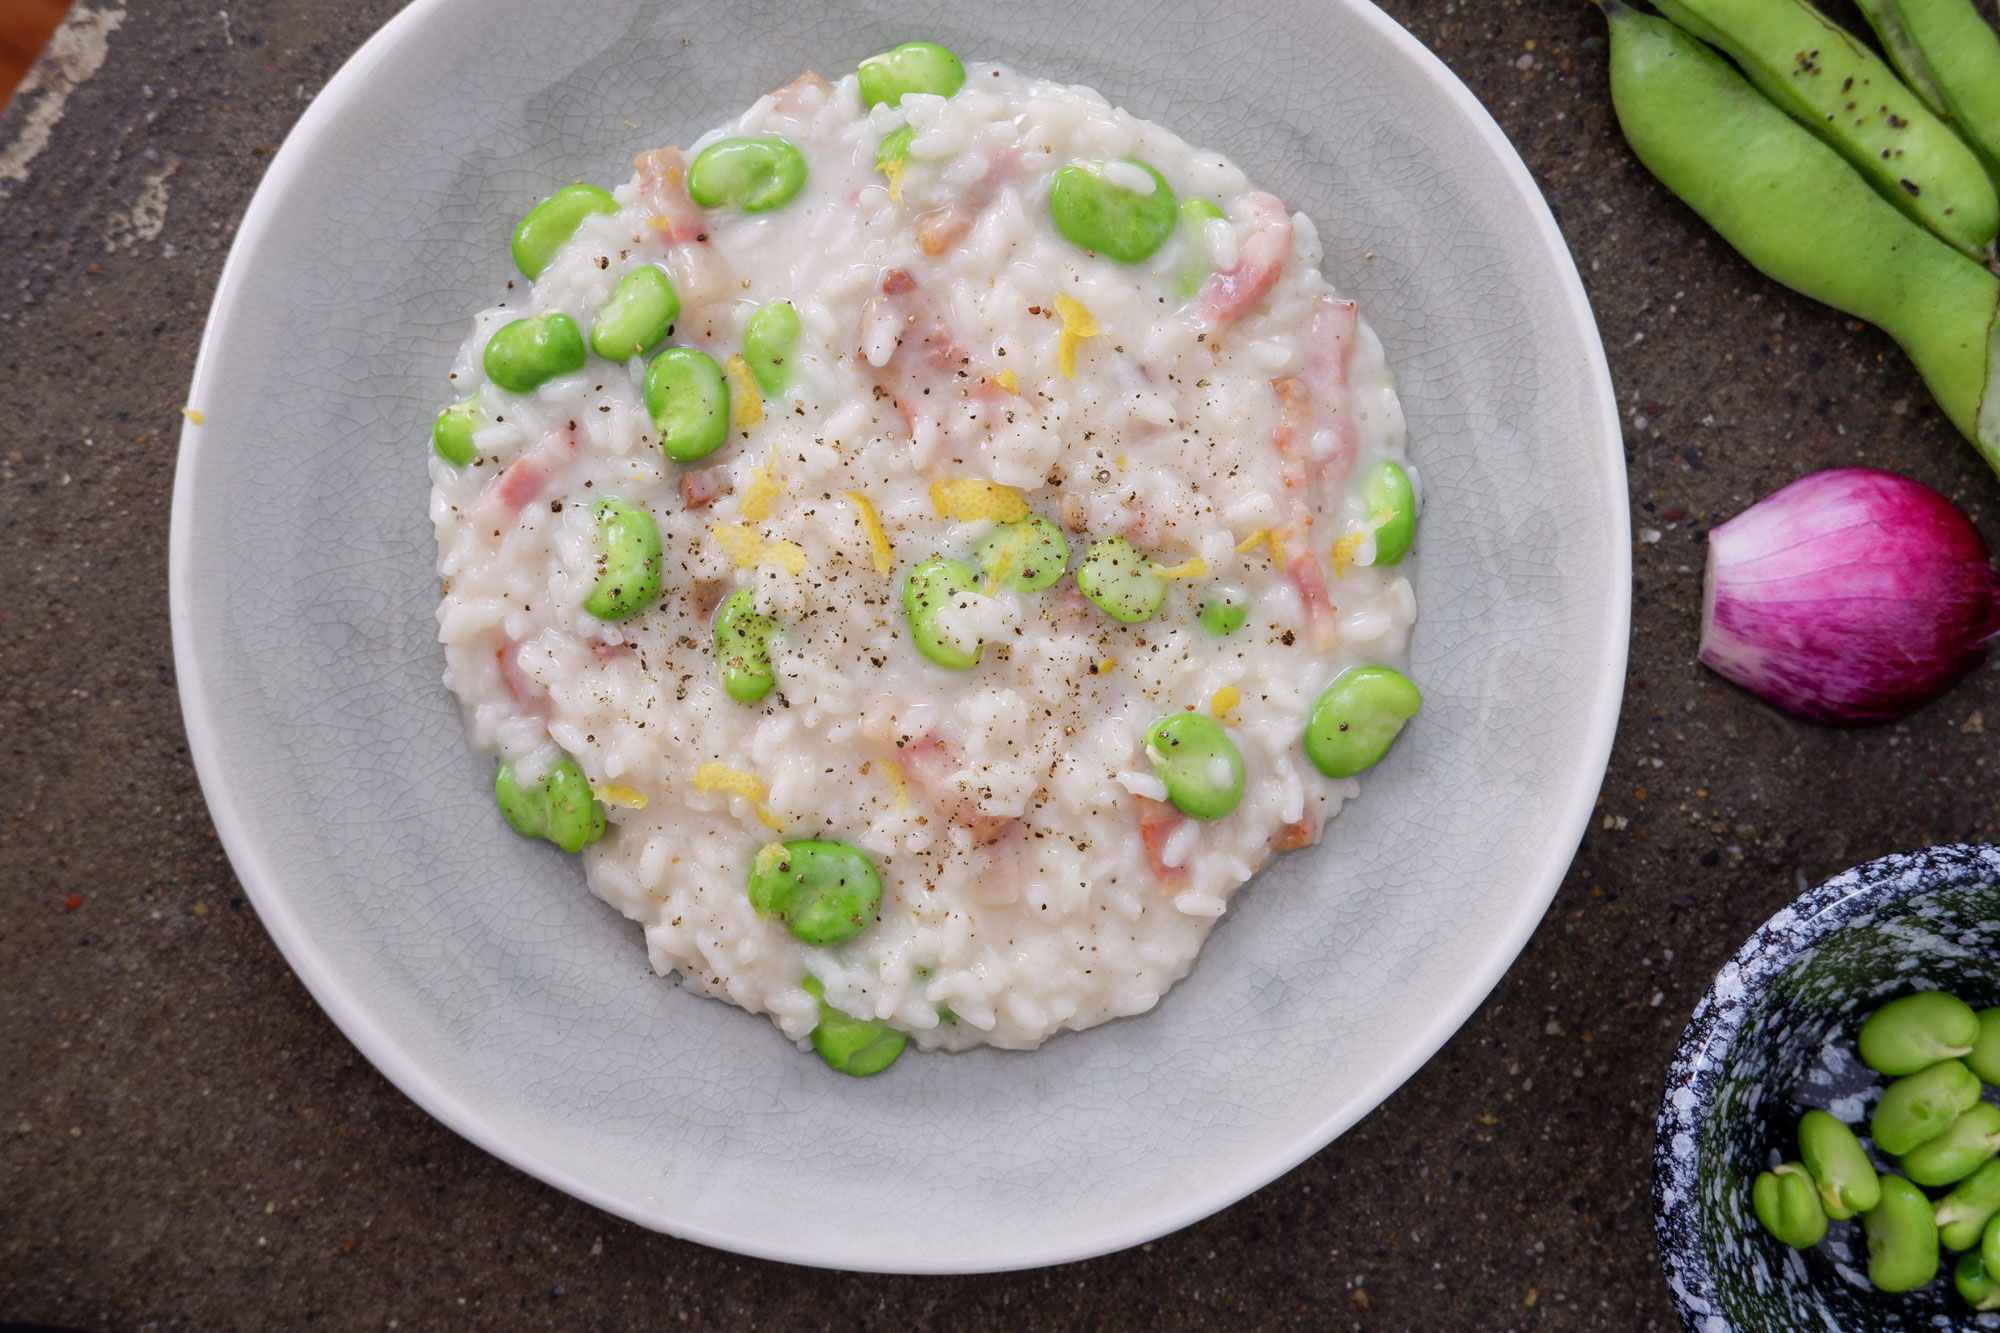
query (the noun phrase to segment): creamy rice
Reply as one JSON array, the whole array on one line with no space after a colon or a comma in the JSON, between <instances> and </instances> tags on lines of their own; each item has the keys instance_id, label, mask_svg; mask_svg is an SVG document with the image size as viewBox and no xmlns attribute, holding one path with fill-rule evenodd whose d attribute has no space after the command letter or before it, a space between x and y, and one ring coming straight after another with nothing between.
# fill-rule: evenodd
<instances>
[{"instance_id":1,"label":"creamy rice","mask_svg":"<svg viewBox=\"0 0 2000 1333\"><path fill-rule=\"evenodd\" d=\"M1051 1034L1149 1010L1189 966L1229 898L1275 849L1314 842L1358 784L1320 776L1299 743L1314 698L1347 666L1402 661L1415 604L1402 567L1378 567L1357 480L1379 459L1403 460L1404 426L1378 340L1324 281L1313 223L1251 187L1231 163L1078 89L975 63L961 92L864 110L852 75L831 86L803 77L689 148L732 134L781 134L806 155L809 179L798 199L767 214L691 209L668 157L643 157L614 214L590 216L542 274L475 318L452 379L488 411L472 466L431 462L448 684L465 705L473 741L531 778L567 751L608 801L610 830L582 853L592 889L642 926L655 969L772 1020L803 1044L819 1012L800 982L810 973L839 1010L895 1025L925 1049L1034 1048ZM790 299L804 328L788 387L713 455L687 466L664 458L641 394L644 364L601 360L522 395L487 383L481 353L496 328L532 312L565 310L583 329L623 276L644 263L665 268L683 303L670 343L730 357L760 304ZM1045 591L969 597L959 628L987 645L977 667L947 671L912 650L900 589L910 568L936 554L966 559L994 522L941 517L931 483L966 478L1002 483L1066 529L1073 565L1093 539L1120 533L1175 578L1160 614L1128 626L1083 600L1070 574ZM1164 281L1184 244L1128 266L1077 249L1049 221L1051 176L1074 158L1150 161L1180 197L1207 196L1228 213L1201 237L1217 275L1186 303ZM757 849L776 837L839 839L865 851L884 881L879 920L845 944L813 947L751 909L744 878ZM1150 722L1181 709L1220 713L1248 768L1244 799L1227 818L1201 823L1176 813L1140 742ZM608 624L581 609L596 576L592 502L611 494L652 513L666 545L665 594L650 612ZM772 642L777 688L750 706L729 699L716 676L713 611L737 587L784 627ZM1226 584L1254 598L1248 625L1224 638L1197 623L1196 603ZM1074 378L1061 372L1059 294L1082 304L1100 332L1074 341ZM905 122L917 131L897 189L874 165L878 143ZM863 504L892 548L893 570L879 572Z\"/></svg>"}]
</instances>

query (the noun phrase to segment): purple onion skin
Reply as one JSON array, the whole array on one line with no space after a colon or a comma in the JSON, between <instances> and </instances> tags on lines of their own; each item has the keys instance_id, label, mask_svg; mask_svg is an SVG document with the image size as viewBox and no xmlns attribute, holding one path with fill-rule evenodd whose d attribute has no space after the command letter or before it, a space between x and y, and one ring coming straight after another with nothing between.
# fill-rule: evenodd
<instances>
[{"instance_id":1,"label":"purple onion skin","mask_svg":"<svg viewBox=\"0 0 2000 1333\"><path fill-rule=\"evenodd\" d=\"M1699 659L1718 673L1781 708L1810 720L1839 724L1880 723L1901 717L1941 694L1986 659L1985 642L2000 630L2000 583L1979 533L1947 499L1922 484L1880 469L1852 468L1819 472L1792 483L1710 531Z\"/></svg>"}]
</instances>

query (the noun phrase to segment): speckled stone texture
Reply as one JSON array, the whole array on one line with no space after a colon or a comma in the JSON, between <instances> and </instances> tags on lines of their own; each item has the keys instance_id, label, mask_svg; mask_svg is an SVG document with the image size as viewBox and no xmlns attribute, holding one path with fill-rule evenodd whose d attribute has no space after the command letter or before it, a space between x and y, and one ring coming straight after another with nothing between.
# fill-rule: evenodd
<instances>
[{"instance_id":1,"label":"speckled stone texture","mask_svg":"<svg viewBox=\"0 0 2000 1333\"><path fill-rule=\"evenodd\" d=\"M165 608L166 511L178 409L224 248L272 150L318 86L396 6L357 0L230 5L164 0L121 13L94 62L87 42L65 51L60 120L24 100L0 122L0 346L15 419L0 450L0 733L12 762L0 822L0 1318L106 1329L210 1327L868 1329L1673 1329L1651 1231L1649 1147L1665 1069L1695 999L1752 928L1808 885L1878 853L1995 835L1984 714L2000 708L1990 669L1902 725L1851 733L1791 721L1694 665L1702 531L1807 470L1860 463L1900 470L1950 495L1995 542L2000 484L1942 421L1889 340L1764 282L1646 176L1618 138L1605 92L1601 18L1567 1L1387 5L1479 94L1524 153L1575 250L1610 352L1629 440L1637 594L1625 718L1596 822L1542 928L1494 995L1424 1071L1341 1140L1243 1203L1140 1250L1052 1270L974 1278L905 1279L826 1274L738 1258L620 1224L503 1166L418 1111L371 1069L310 1001L244 903L211 832L180 733ZM18 144L45 131L48 145L12 177Z\"/></svg>"},{"instance_id":2,"label":"speckled stone texture","mask_svg":"<svg viewBox=\"0 0 2000 1333\"><path fill-rule=\"evenodd\" d=\"M1902 1173L1869 1139L1867 1122L1889 1081L1861 1063L1855 1045L1858 1026L1882 1002L1920 990L1942 990L1982 1009L2000 1001L2000 847L1949 846L1878 859L1833 878L1775 914L1722 968L1696 1010L1669 1073L1655 1147L1657 1223L1671 1290L1689 1328L1698 1333L1858 1333L1926 1326L2000 1328L2000 1313L1974 1313L1951 1290L1949 1253L1935 1282L1909 1293L1877 1292L1867 1280L1867 1239L1858 1220L1833 1221L1823 1242L1805 1251L1790 1250L1765 1232L1752 1212L1748 1182L1777 1160L1798 1160L1797 1122L1808 1108L1827 1111L1859 1134L1880 1171Z\"/></svg>"}]
</instances>

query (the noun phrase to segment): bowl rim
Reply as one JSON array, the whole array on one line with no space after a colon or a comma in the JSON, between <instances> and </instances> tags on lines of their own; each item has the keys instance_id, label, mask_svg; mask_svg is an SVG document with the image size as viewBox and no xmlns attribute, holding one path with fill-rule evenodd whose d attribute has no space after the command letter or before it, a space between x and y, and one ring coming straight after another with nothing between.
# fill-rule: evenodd
<instances>
[{"instance_id":1,"label":"bowl rim","mask_svg":"<svg viewBox=\"0 0 2000 1333\"><path fill-rule=\"evenodd\" d=\"M1312 1156L1388 1098L1456 1033L1514 962L1541 920L1573 861L1609 763L1622 701L1630 644L1630 514L1622 506L1605 515L1613 558L1601 640L1591 661L1598 678L1579 728L1578 762L1546 821L1549 836L1481 966L1468 970L1413 1041L1308 1131L1240 1161L1167 1207L1072 1244L1036 1244L981 1260L870 1254L847 1237L815 1246L726 1231L673 1215L670 1206L616 1195L580 1180L530 1142L520 1141L412 1057L327 961L281 889L287 869L258 845L229 795L227 755L215 720L230 703L207 688L200 665L191 572L196 542L194 477L203 448L203 426L191 415L181 427L169 536L169 607L177 680L190 753L217 833L246 894L284 958L326 1015L386 1079L444 1126L507 1164L586 1203L647 1228L748 1256L821 1267L908 1274L994 1272L1071 1262L1128 1248L1184 1228L1248 1196ZM1591 435L1619 479L1624 477L1622 434L1608 360L1575 259L1528 167L1483 103L1433 52L1370 0L1306 0L1318 17L1337 11L1375 31L1442 95L1512 186L1531 229L1524 243L1547 255L1558 277L1557 306L1584 342L1583 399L1598 409ZM220 387L214 369L228 310L245 294L254 251L273 224L278 199L305 170L342 108L367 91L373 74L432 13L458 0L413 0L360 46L325 84L286 136L242 216L216 287L191 378L188 402L205 402Z\"/></svg>"},{"instance_id":2,"label":"bowl rim","mask_svg":"<svg viewBox=\"0 0 2000 1333\"><path fill-rule=\"evenodd\" d=\"M1956 843L1882 856L1839 873L1799 896L1761 924L1712 978L1684 1030L1667 1074L1654 1140L1654 1231L1672 1300L1685 1327L1702 1333L1728 1333L1735 1328L1723 1311L1712 1272L1694 1220L1698 1215L1698 1147L1712 1101L1753 997L1745 992L1782 972L1829 935L1880 907L1948 887L2000 880L2000 845Z\"/></svg>"}]
</instances>

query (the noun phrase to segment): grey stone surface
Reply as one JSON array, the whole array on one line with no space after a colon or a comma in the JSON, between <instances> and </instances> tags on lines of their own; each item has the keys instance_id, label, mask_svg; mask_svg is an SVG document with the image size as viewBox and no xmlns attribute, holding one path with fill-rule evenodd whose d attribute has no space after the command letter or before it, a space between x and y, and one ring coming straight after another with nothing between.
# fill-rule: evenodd
<instances>
[{"instance_id":1,"label":"grey stone surface","mask_svg":"<svg viewBox=\"0 0 2000 1333\"><path fill-rule=\"evenodd\" d=\"M1602 21L1587 5L1541 1L1387 6L1479 93L1522 151L1574 248L1609 348L1628 435L1635 542L1635 630L1624 721L1594 827L1543 926L1494 996L1414 1080L1330 1148L1237 1206L1139 1250L1046 1271L924 1280L829 1274L738 1258L624 1225L511 1170L434 1123L377 1075L308 999L244 902L210 828L179 729L165 601L166 515L179 408L222 254L270 153L316 89L395 5L301 0L218 7L163 0L121 13L97 68L83 42L0 125L0 347L15 417L0 443L0 733L11 762L0 819L0 1317L84 1327L413 1327L1669 1329L1673 1323L1649 1233L1649 1148L1662 1077L1680 1028L1711 973L1757 923L1808 884L1877 853L1994 835L1984 713L2000 714L1991 670L1902 724L1858 733L1814 727L1780 716L1694 665L1703 530L1804 471L1853 463L1890 467L1939 488L1997 540L1995 479L1939 417L1893 344L1760 279L1645 175L1619 140L1604 90ZM9 151L46 128L48 144L12 180Z\"/></svg>"}]
</instances>

